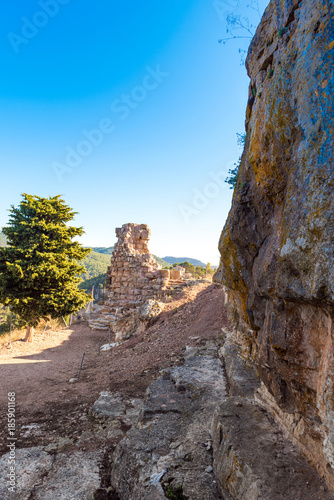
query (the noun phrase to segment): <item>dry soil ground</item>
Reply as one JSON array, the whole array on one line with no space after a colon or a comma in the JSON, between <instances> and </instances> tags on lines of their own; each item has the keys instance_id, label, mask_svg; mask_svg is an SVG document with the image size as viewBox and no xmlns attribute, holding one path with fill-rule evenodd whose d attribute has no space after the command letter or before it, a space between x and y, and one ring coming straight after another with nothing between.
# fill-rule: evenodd
<instances>
[{"instance_id":1,"label":"dry soil ground","mask_svg":"<svg viewBox=\"0 0 334 500\"><path fill-rule=\"evenodd\" d=\"M0 427L1 431L0 454L6 452L7 427L6 423L7 417L6 412L8 392L16 392L16 434L18 438L17 447L25 447L43 445L54 442L61 437L69 437L75 443L89 424L89 419L79 417L89 413L89 409L102 391L118 392L129 398L143 397L146 388L157 375L161 369L180 362L186 345L198 345L209 339L218 340L221 333L221 328L228 325L221 288L215 285L201 284L182 293L159 317L157 321L142 334L134 337L117 347L97 355L99 342L108 343L106 332L91 331L86 324L78 324L63 330L37 335L33 344L28 344L20 340L14 341L12 350L4 346L0 351L1 381L0 398L1 414ZM69 383L69 379L77 376L83 351L86 355L80 378L76 383Z\"/></svg>"}]
</instances>

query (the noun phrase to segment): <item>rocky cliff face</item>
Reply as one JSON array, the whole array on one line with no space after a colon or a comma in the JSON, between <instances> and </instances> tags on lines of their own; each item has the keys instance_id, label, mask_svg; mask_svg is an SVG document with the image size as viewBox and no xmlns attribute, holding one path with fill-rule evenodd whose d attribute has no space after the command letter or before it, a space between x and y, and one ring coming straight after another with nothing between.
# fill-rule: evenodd
<instances>
[{"instance_id":1,"label":"rocky cliff face","mask_svg":"<svg viewBox=\"0 0 334 500\"><path fill-rule=\"evenodd\" d=\"M248 357L254 360L263 383L262 400L270 404L287 429L334 488L334 349L333 345L334 291L334 164L334 0L272 0L267 8L248 52L247 69L251 80L246 117L246 142L231 210L220 240L221 264L215 280L225 284L229 292L230 312L236 326L235 336Z\"/></svg>"}]
</instances>

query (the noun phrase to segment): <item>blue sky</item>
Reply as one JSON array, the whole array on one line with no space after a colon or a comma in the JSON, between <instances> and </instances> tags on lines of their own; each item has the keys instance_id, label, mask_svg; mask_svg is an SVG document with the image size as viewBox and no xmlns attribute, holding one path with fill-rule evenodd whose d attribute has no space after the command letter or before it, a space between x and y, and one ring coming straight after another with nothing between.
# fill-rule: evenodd
<instances>
[{"instance_id":1,"label":"blue sky","mask_svg":"<svg viewBox=\"0 0 334 500\"><path fill-rule=\"evenodd\" d=\"M166 2L154 0L101 0L93 2L88 0L3 1L0 10L0 53L2 64L2 77L0 81L2 186L0 201L0 227L7 223L9 206L19 204L21 192L43 196L62 194L66 202L77 211L76 224L84 226L86 233L81 242L91 246L111 246L115 241L114 228L128 222L147 223L152 231L150 249L157 255L189 256L217 264L219 259L217 245L230 205L232 192L222 180L233 163L240 156L235 133L244 131L244 119L248 90L248 77L240 62L239 47L246 48L249 40L236 40L222 46L216 40L225 36L224 13L231 12L249 17L255 23L259 21L259 16L242 1L228 0L170 0Z\"/></svg>"}]
</instances>

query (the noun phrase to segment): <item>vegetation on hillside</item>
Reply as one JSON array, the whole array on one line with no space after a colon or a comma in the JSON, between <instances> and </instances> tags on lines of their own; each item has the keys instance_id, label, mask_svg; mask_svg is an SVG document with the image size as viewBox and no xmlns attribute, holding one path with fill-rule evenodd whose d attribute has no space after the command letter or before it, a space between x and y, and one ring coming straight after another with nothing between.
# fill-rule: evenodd
<instances>
[{"instance_id":1,"label":"vegetation on hillside","mask_svg":"<svg viewBox=\"0 0 334 500\"><path fill-rule=\"evenodd\" d=\"M176 264L182 262L186 262L190 263L196 267L197 266L206 267L206 264L196 259L185 257L178 257L178 258L170 256L167 256L162 259L168 263L168 266Z\"/></svg>"},{"instance_id":2,"label":"vegetation on hillside","mask_svg":"<svg viewBox=\"0 0 334 500\"><path fill-rule=\"evenodd\" d=\"M3 230L9 246L0 248L0 301L5 306L11 306L13 313L19 315L21 319L27 326L26 341L32 341L34 327L38 325L41 319L54 319L74 313L80 309L89 301L89 297L83 291L78 289L79 275L85 270L79 263L90 251L71 239L83 235L83 229L67 225L74 218L75 212L58 196L46 198L26 194L22 194L23 199L17 208L11 206L9 224Z\"/></svg>"},{"instance_id":3,"label":"vegetation on hillside","mask_svg":"<svg viewBox=\"0 0 334 500\"><path fill-rule=\"evenodd\" d=\"M110 255L108 254L91 251L80 263L85 267L85 270L81 276L82 280L88 280L92 278L96 277L105 272L106 274L107 268L110 264Z\"/></svg>"},{"instance_id":4,"label":"vegetation on hillside","mask_svg":"<svg viewBox=\"0 0 334 500\"><path fill-rule=\"evenodd\" d=\"M91 247L93 251L98 253L111 255L113 251L114 247L112 246L110 247Z\"/></svg>"},{"instance_id":5,"label":"vegetation on hillside","mask_svg":"<svg viewBox=\"0 0 334 500\"><path fill-rule=\"evenodd\" d=\"M186 273L190 273L192 274L194 278L204 278L213 275L215 271L212 269L210 263L206 263L205 267L199 266L195 266L191 263L187 261L179 263L176 263L169 269L173 269L173 267L180 266L185 268L186 272Z\"/></svg>"},{"instance_id":6,"label":"vegetation on hillside","mask_svg":"<svg viewBox=\"0 0 334 500\"><path fill-rule=\"evenodd\" d=\"M161 258L157 257L159 256L153 255L152 255L158 264L161 265L162 268L168 268L170 267L170 263Z\"/></svg>"},{"instance_id":7,"label":"vegetation on hillside","mask_svg":"<svg viewBox=\"0 0 334 500\"><path fill-rule=\"evenodd\" d=\"M106 267L110 264L110 256L114 247L90 247L94 251L82 262L87 268L87 264L89 264L89 268L85 274L84 279L89 279L100 274L101 273L106 271L106 269L101 269L100 264L102 263L106 263ZM172 257L172 256L161 258L155 255L151 255L162 268L171 268L169 267L177 262L183 261L182 262L186 261L191 263L195 266L199 266L206 267L206 264L199 260L185 257ZM104 256L107 255L109 258L104 260L95 255L97 253ZM94 264L95 261L96 267Z\"/></svg>"},{"instance_id":8,"label":"vegetation on hillside","mask_svg":"<svg viewBox=\"0 0 334 500\"><path fill-rule=\"evenodd\" d=\"M102 273L97 276L93 277L90 278L83 281L79 284L79 289L84 290L88 293L91 293L93 286L94 286L95 291L97 288L101 288L105 287L106 279L106 273Z\"/></svg>"},{"instance_id":9,"label":"vegetation on hillside","mask_svg":"<svg viewBox=\"0 0 334 500\"><path fill-rule=\"evenodd\" d=\"M164 268L171 269L176 266L180 265L186 269L186 272L191 273L196 278L204 278L214 274L214 270L212 269L210 264L206 264L205 268L201 266L195 266L189 262L175 263L172 267L166 262L161 259L154 256L155 260ZM100 273L102 274L92 276L86 279L79 284L79 288L86 291L87 293L91 293L94 285L94 290L101 289L105 287L106 279L106 273ZM86 258L83 262L87 259Z\"/></svg>"},{"instance_id":10,"label":"vegetation on hillside","mask_svg":"<svg viewBox=\"0 0 334 500\"><path fill-rule=\"evenodd\" d=\"M93 250L79 263L85 268L84 272L80 275L81 280L77 287L88 294L92 292L93 286L95 298L97 290L101 290L105 287L107 267L110 265L110 258L114 247L91 247L90 250ZM154 259L162 268L171 269L177 265L181 265L186 268L186 272L190 273L196 278L202 278L208 275L213 274L213 270L206 271L206 264L196 259L186 258L167 257L163 259L153 254ZM10 323L10 311L8 307L0 305L0 333L9 331ZM23 323L18 315L13 315L13 327L17 328L22 327ZM4 233L0 233L0 247L7 246L7 240Z\"/></svg>"}]
</instances>

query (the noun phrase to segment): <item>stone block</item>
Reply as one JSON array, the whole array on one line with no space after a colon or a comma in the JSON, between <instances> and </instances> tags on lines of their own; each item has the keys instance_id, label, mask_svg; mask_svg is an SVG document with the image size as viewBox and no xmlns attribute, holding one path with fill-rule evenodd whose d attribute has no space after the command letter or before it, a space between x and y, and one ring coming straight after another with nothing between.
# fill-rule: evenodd
<instances>
[{"instance_id":1,"label":"stone block","mask_svg":"<svg viewBox=\"0 0 334 500\"><path fill-rule=\"evenodd\" d=\"M170 279L175 280L177 280L181 278L181 272L182 271L173 269L171 270L170 271Z\"/></svg>"},{"instance_id":2,"label":"stone block","mask_svg":"<svg viewBox=\"0 0 334 500\"><path fill-rule=\"evenodd\" d=\"M159 272L161 277L164 279L169 279L170 277L170 270L166 269L161 269Z\"/></svg>"}]
</instances>

